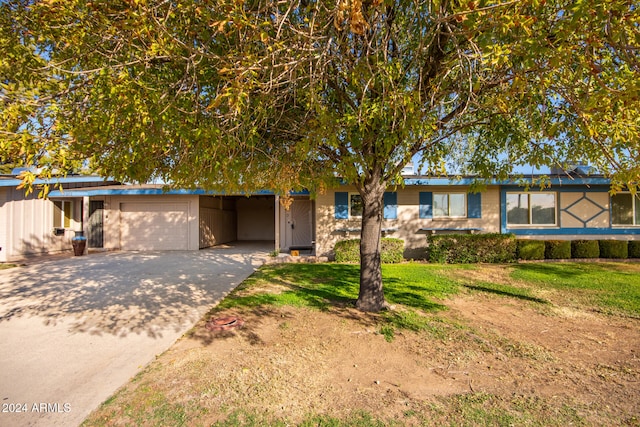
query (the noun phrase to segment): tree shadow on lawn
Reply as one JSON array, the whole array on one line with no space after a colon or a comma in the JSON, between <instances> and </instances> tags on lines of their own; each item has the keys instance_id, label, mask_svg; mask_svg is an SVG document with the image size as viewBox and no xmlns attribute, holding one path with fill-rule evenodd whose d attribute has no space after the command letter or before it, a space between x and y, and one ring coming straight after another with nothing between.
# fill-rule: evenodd
<instances>
[{"instance_id":1,"label":"tree shadow on lawn","mask_svg":"<svg viewBox=\"0 0 640 427\"><path fill-rule=\"evenodd\" d=\"M252 318L252 325L245 324L241 329L231 331L209 332L201 321L188 335L201 341L206 345L216 339L232 337L237 333L255 343L259 342L255 330L262 318L282 315L277 307L305 307L316 310L331 311L339 317L362 321L371 324L380 320L379 314L356 312L353 308L358 295L359 283L359 266L348 264L295 264L264 267L248 279L227 297L206 316L205 321L217 316L236 315L241 316L245 313ZM397 304L423 312L431 312L446 309L445 305L432 301L429 287L422 287L416 284L410 284L400 278L392 277L384 277L384 291L389 304Z\"/></svg>"},{"instance_id":2,"label":"tree shadow on lawn","mask_svg":"<svg viewBox=\"0 0 640 427\"><path fill-rule=\"evenodd\" d=\"M225 299L220 306L254 306L263 304L305 306L321 309L327 309L331 306L336 305L343 306L355 303L358 296L359 286L359 266L348 264L317 264L299 265L279 267L272 269L263 269L254 275L229 298ZM431 300L430 290L428 286L420 286L396 277L384 277L384 292L387 299L391 304L401 304L408 307L424 311L440 310L447 307ZM277 293L260 293L243 296L243 291L250 290L252 286L266 282L282 290Z\"/></svg>"},{"instance_id":3,"label":"tree shadow on lawn","mask_svg":"<svg viewBox=\"0 0 640 427\"><path fill-rule=\"evenodd\" d=\"M585 276L588 280L588 276L603 269L602 265L593 265L585 263L548 263L529 263L512 265L512 270L518 274L534 274L541 279L557 280L560 279L574 280L579 277Z\"/></svg>"},{"instance_id":4,"label":"tree shadow on lawn","mask_svg":"<svg viewBox=\"0 0 640 427\"><path fill-rule=\"evenodd\" d=\"M490 287L485 285L475 284L476 285L469 284L465 284L461 285L468 289L482 292L491 293L496 295L510 297L527 301L534 302L542 304L550 304L550 302L546 300L536 297L528 295L522 293L520 289L514 288L503 287L502 289L498 289L494 287Z\"/></svg>"}]
</instances>

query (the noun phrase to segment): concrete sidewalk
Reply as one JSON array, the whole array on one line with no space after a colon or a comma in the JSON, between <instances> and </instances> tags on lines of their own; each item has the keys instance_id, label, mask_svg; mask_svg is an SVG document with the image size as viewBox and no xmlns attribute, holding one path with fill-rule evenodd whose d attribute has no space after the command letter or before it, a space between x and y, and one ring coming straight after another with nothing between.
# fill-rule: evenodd
<instances>
[{"instance_id":1,"label":"concrete sidewalk","mask_svg":"<svg viewBox=\"0 0 640 427\"><path fill-rule=\"evenodd\" d=\"M264 247L241 246L195 252L175 252L103 253L80 257L64 258L0 271L0 426L71 426L80 424L88 414L146 365L171 345L225 295L253 272L268 256Z\"/></svg>"}]
</instances>

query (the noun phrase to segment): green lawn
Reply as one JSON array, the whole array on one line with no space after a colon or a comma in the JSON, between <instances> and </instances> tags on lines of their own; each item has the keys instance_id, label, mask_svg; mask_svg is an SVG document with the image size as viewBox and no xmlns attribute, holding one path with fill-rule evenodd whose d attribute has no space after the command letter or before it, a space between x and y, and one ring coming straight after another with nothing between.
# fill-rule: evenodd
<instances>
[{"instance_id":1,"label":"green lawn","mask_svg":"<svg viewBox=\"0 0 640 427\"><path fill-rule=\"evenodd\" d=\"M350 303L358 297L359 275L359 265L330 263L331 264L285 264L264 266L241 285L232 298L225 299L219 307L224 308L269 304L280 305L305 306L323 309L335 303ZM455 267L414 263L383 265L383 278L387 300L393 304L401 304L408 307L425 311L436 310L445 308L438 300L459 291L457 281L444 272ZM251 289L260 289L264 286L269 286L271 290L276 288L279 292L245 292Z\"/></svg>"},{"instance_id":2,"label":"green lawn","mask_svg":"<svg viewBox=\"0 0 640 427\"><path fill-rule=\"evenodd\" d=\"M427 312L446 308L442 300L465 289L491 293L530 301L542 304L554 304L548 298L548 291L552 290L564 303L568 301L588 309L640 317L640 265L631 263L532 263L512 265L483 266L506 272L504 280L488 281L484 278L474 279L473 275L478 266L470 265L439 265L419 263L383 265L383 278L385 295L390 304L402 305L406 309ZM325 309L333 303L351 303L358 297L359 265L329 263L325 264L297 264L269 265L262 268L240 286L233 297L225 299L219 308L262 305L266 304L304 306ZM259 289L268 285L272 292L246 291L250 289ZM273 293L274 286L278 291Z\"/></svg>"},{"instance_id":3,"label":"green lawn","mask_svg":"<svg viewBox=\"0 0 640 427\"><path fill-rule=\"evenodd\" d=\"M513 271L511 275L514 279L525 282L529 288L541 290L554 290L566 296L577 305L591 307L599 311L623 314L635 317L640 317L640 265L636 264L614 263L533 263L512 266Z\"/></svg>"}]
</instances>

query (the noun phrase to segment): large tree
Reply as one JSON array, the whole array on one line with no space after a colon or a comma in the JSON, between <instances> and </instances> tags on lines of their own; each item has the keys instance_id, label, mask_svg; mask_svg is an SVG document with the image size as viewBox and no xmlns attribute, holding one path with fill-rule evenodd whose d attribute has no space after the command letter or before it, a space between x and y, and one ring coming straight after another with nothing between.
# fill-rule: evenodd
<instances>
[{"instance_id":1,"label":"large tree","mask_svg":"<svg viewBox=\"0 0 640 427\"><path fill-rule=\"evenodd\" d=\"M321 191L328 180L338 177L355 186L363 199L359 309L376 311L385 307L380 264L380 242L384 190L391 185L402 185L401 169L407 162L419 157L419 169L444 174L454 161L454 170L483 177L505 177L518 165L546 166L567 159L588 161L612 177L615 188L636 187L640 175L639 16L637 4L627 0L478 0L342 0L92 1L7 1L0 6L1 155L64 169L70 160L90 159L97 171L121 180L145 181L158 177L177 186L230 187L247 190L268 187L285 194L290 189L304 186Z\"/></svg>"}]
</instances>

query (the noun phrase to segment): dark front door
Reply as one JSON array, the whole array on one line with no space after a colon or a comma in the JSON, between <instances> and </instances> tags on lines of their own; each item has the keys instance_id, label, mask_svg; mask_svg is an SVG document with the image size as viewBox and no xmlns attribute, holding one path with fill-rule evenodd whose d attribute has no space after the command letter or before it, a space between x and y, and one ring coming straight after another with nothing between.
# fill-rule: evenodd
<instances>
[{"instance_id":1,"label":"dark front door","mask_svg":"<svg viewBox=\"0 0 640 427\"><path fill-rule=\"evenodd\" d=\"M103 248L103 221L104 201L90 201L89 204L88 246L94 248Z\"/></svg>"}]
</instances>

